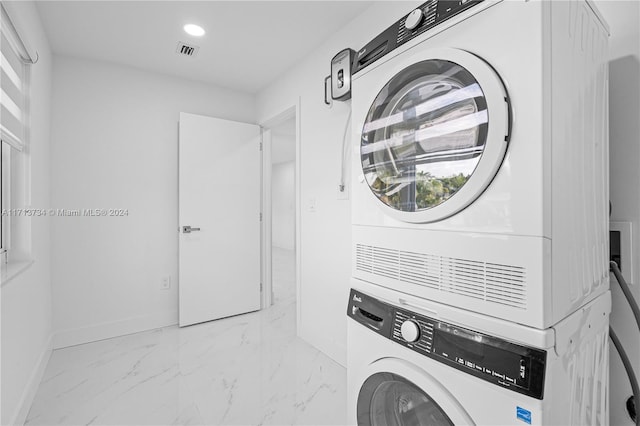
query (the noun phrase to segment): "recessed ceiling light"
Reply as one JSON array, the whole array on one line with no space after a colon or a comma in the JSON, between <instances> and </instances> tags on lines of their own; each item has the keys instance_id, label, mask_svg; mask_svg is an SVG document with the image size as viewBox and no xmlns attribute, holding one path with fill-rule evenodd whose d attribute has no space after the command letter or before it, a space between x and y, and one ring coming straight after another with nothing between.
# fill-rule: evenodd
<instances>
[{"instance_id":1,"label":"recessed ceiling light","mask_svg":"<svg viewBox=\"0 0 640 426\"><path fill-rule=\"evenodd\" d=\"M197 25L193 24L188 24L184 26L184 30L187 34L198 37L202 36L206 33L205 32L203 28Z\"/></svg>"}]
</instances>

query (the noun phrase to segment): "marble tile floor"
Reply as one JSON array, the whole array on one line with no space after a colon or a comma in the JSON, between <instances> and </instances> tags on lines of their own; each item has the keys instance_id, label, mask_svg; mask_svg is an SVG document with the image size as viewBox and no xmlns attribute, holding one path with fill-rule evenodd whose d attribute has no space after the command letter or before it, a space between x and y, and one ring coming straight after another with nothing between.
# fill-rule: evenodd
<instances>
[{"instance_id":1,"label":"marble tile floor","mask_svg":"<svg viewBox=\"0 0 640 426\"><path fill-rule=\"evenodd\" d=\"M276 302L270 309L180 329L176 326L154 330L54 351L26 421L27 425L325 425L343 425L346 417L346 373L344 368L296 336L295 315L295 290L290 282L276 281L277 275L290 270L291 253L284 252L274 253L274 288Z\"/></svg>"}]
</instances>

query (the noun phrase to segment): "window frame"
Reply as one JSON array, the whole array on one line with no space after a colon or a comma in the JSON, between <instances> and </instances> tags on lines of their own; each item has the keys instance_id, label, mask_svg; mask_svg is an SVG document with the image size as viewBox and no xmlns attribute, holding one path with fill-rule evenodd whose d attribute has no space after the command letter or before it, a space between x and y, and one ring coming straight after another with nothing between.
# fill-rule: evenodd
<instances>
[{"instance_id":1,"label":"window frame","mask_svg":"<svg viewBox=\"0 0 640 426\"><path fill-rule=\"evenodd\" d=\"M1 211L0 226L0 255L2 255L6 264L7 262L7 254L10 247L10 232L11 186L11 147L6 143L2 141L0 149L0 207Z\"/></svg>"},{"instance_id":2,"label":"window frame","mask_svg":"<svg viewBox=\"0 0 640 426\"><path fill-rule=\"evenodd\" d=\"M13 134L12 130L3 125L0 131L0 157L1 161L0 174L0 249L1 265L10 267L14 264L31 263L31 218L26 215L17 215L17 208L26 209L30 207L31 197L30 157L29 152L30 120L30 88L31 66L37 62L37 52L31 53L12 21L5 4L0 4L1 22L0 31L7 42L7 49L3 54L7 54L8 49L18 60L20 65L18 70L13 65L9 65L18 76L21 87L18 87L20 100L20 131L18 135ZM4 282L8 277L4 270L2 276Z\"/></svg>"}]
</instances>

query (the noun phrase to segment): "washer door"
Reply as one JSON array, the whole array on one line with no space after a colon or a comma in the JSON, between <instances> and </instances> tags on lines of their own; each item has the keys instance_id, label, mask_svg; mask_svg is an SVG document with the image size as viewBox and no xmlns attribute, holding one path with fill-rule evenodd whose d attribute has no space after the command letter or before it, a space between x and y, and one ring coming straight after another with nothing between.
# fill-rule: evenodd
<instances>
[{"instance_id":1,"label":"washer door","mask_svg":"<svg viewBox=\"0 0 640 426\"><path fill-rule=\"evenodd\" d=\"M485 190L496 174L504 158L509 138L510 113L506 90L494 70L483 60L467 52L454 49L438 49L422 55L423 59L405 68L390 79L380 91L369 110L361 133L360 152L364 178L375 196L382 202L387 213L400 220L417 223L434 222L451 216L468 206Z\"/></svg>"},{"instance_id":2,"label":"washer door","mask_svg":"<svg viewBox=\"0 0 640 426\"><path fill-rule=\"evenodd\" d=\"M361 388L358 400L358 425L387 426L425 425L436 426L454 426L451 420L438 404L427 393L405 378L388 372L384 372L375 374L367 379Z\"/></svg>"},{"instance_id":3,"label":"washer door","mask_svg":"<svg viewBox=\"0 0 640 426\"><path fill-rule=\"evenodd\" d=\"M405 361L393 358L385 358L372 364L365 375L367 377L361 385L357 400L357 421L359 426L446 426L474 424L464 409L455 399L452 394L430 375L422 370Z\"/></svg>"}]
</instances>

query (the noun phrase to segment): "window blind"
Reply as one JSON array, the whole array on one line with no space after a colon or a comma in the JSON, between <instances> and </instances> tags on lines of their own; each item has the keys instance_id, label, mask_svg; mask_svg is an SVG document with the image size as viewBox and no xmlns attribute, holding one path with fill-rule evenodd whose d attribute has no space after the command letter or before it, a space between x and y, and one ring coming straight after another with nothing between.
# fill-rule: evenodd
<instances>
[{"instance_id":1,"label":"window blind","mask_svg":"<svg viewBox=\"0 0 640 426\"><path fill-rule=\"evenodd\" d=\"M0 40L0 135L3 142L18 150L22 150L24 146L25 95L26 85L24 81L25 69L25 64L19 53L18 37L3 7L2 10Z\"/></svg>"}]
</instances>

